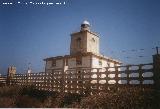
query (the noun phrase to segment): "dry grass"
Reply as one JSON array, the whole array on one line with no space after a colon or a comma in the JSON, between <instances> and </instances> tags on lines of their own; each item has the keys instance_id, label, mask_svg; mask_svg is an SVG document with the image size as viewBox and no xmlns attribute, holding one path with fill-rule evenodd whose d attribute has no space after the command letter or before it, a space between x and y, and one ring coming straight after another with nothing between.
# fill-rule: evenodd
<instances>
[{"instance_id":1,"label":"dry grass","mask_svg":"<svg viewBox=\"0 0 160 109\"><path fill-rule=\"evenodd\" d=\"M76 94L66 93L48 92L44 91L40 91L34 88L35 87L30 87L22 86L24 87L16 86L3 86L5 87L0 87L0 107L3 108L43 108L41 107L48 108L61 108L65 107L76 108L87 108L94 109L92 108L105 109L151 109L160 108L160 103L159 105L160 97L160 92L152 89L146 88L145 89L140 87L129 87L121 88L118 90L111 90L104 92L102 92L99 94L84 96Z\"/></svg>"}]
</instances>

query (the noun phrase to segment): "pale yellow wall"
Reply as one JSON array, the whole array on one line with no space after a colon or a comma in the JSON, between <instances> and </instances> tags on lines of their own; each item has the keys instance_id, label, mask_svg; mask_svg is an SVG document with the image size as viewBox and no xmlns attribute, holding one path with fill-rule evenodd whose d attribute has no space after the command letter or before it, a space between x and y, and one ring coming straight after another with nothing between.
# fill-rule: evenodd
<instances>
[{"instance_id":1,"label":"pale yellow wall","mask_svg":"<svg viewBox=\"0 0 160 109\"><path fill-rule=\"evenodd\" d=\"M52 67L52 61L46 61L46 69L48 69Z\"/></svg>"},{"instance_id":2,"label":"pale yellow wall","mask_svg":"<svg viewBox=\"0 0 160 109\"><path fill-rule=\"evenodd\" d=\"M59 68L63 68L63 59L60 59L56 60L56 66L52 66L52 61L47 61L46 65L46 69L52 69Z\"/></svg>"},{"instance_id":3,"label":"pale yellow wall","mask_svg":"<svg viewBox=\"0 0 160 109\"><path fill-rule=\"evenodd\" d=\"M90 67L91 65L91 63L90 56L84 56L86 57L82 57L82 67Z\"/></svg>"},{"instance_id":4,"label":"pale yellow wall","mask_svg":"<svg viewBox=\"0 0 160 109\"><path fill-rule=\"evenodd\" d=\"M56 60L56 64L55 68L63 68L63 59L58 59L60 60Z\"/></svg>"},{"instance_id":5,"label":"pale yellow wall","mask_svg":"<svg viewBox=\"0 0 160 109\"><path fill-rule=\"evenodd\" d=\"M79 32L71 35L71 39L70 52L72 54L76 54L77 52L88 53L86 52L91 52L97 54L99 54L99 37L92 33L87 31L82 31L84 32ZM80 49L77 45L77 39L80 38L81 38L81 46ZM94 38L94 42L93 40Z\"/></svg>"},{"instance_id":6,"label":"pale yellow wall","mask_svg":"<svg viewBox=\"0 0 160 109\"><path fill-rule=\"evenodd\" d=\"M98 37L95 35L89 32L87 32L87 52L91 52L97 54L99 54L99 37ZM94 38L95 42L93 40Z\"/></svg>"},{"instance_id":7,"label":"pale yellow wall","mask_svg":"<svg viewBox=\"0 0 160 109\"><path fill-rule=\"evenodd\" d=\"M83 57L82 58L82 65L76 65L76 58L69 58L68 61L68 68L82 67L90 67L90 56L85 56Z\"/></svg>"},{"instance_id":8,"label":"pale yellow wall","mask_svg":"<svg viewBox=\"0 0 160 109\"><path fill-rule=\"evenodd\" d=\"M75 34L72 34L71 37L71 41L70 50L70 54L76 54L78 52L84 52L82 53L86 52L87 45L85 44L87 44L86 41L87 43L86 38L86 32L79 32ZM81 46L80 49L77 45L77 39L80 38L81 38Z\"/></svg>"},{"instance_id":9,"label":"pale yellow wall","mask_svg":"<svg viewBox=\"0 0 160 109\"><path fill-rule=\"evenodd\" d=\"M76 58L72 58L68 59L68 68L71 68L76 67Z\"/></svg>"}]
</instances>

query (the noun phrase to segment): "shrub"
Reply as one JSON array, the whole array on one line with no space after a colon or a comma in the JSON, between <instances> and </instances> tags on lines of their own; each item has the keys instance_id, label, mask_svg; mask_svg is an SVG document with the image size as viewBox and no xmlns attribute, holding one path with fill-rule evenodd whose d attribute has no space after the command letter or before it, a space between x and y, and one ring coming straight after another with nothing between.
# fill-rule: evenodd
<instances>
[{"instance_id":1,"label":"shrub","mask_svg":"<svg viewBox=\"0 0 160 109\"><path fill-rule=\"evenodd\" d=\"M62 108L66 107L73 108L92 108L113 109L131 109L129 108L136 109L151 109L160 108L160 102L159 104L160 98L160 93L158 90L154 90L149 88L137 87L123 87L119 88L113 87L109 90L103 91L103 92L92 95L83 96L78 94L53 92L41 91L34 88L36 87L30 86L22 86L24 87L18 86L5 86L0 88L0 107L7 108L17 107L18 108L41 108L39 107L48 108Z\"/></svg>"},{"instance_id":2,"label":"shrub","mask_svg":"<svg viewBox=\"0 0 160 109\"><path fill-rule=\"evenodd\" d=\"M19 96L16 102L16 106L19 108L37 108L42 107L42 102L41 102L37 99L26 95L24 96Z\"/></svg>"},{"instance_id":3,"label":"shrub","mask_svg":"<svg viewBox=\"0 0 160 109\"><path fill-rule=\"evenodd\" d=\"M14 108L15 106L15 100L13 98L7 97L4 97L0 98L0 108Z\"/></svg>"}]
</instances>

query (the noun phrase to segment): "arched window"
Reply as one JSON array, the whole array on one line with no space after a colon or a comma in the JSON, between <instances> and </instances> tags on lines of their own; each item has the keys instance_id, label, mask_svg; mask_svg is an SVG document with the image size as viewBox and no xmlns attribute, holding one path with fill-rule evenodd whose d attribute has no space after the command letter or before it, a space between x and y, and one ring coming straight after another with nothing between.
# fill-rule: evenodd
<instances>
[{"instance_id":1,"label":"arched window","mask_svg":"<svg viewBox=\"0 0 160 109\"><path fill-rule=\"evenodd\" d=\"M77 40L77 47L80 48L81 48L81 38L77 38L76 42Z\"/></svg>"},{"instance_id":2,"label":"arched window","mask_svg":"<svg viewBox=\"0 0 160 109\"><path fill-rule=\"evenodd\" d=\"M76 65L82 65L82 57L76 57Z\"/></svg>"},{"instance_id":3,"label":"arched window","mask_svg":"<svg viewBox=\"0 0 160 109\"><path fill-rule=\"evenodd\" d=\"M52 61L52 66L55 67L56 65L56 60L54 58Z\"/></svg>"}]
</instances>

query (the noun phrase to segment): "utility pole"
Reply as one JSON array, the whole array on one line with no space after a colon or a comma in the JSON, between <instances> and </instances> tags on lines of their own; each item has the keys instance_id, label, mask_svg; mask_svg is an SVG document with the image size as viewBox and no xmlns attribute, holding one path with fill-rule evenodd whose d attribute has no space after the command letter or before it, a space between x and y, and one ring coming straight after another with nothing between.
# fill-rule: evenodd
<instances>
[{"instance_id":1,"label":"utility pole","mask_svg":"<svg viewBox=\"0 0 160 109\"><path fill-rule=\"evenodd\" d=\"M156 47L156 51L158 55L159 54L158 47Z\"/></svg>"},{"instance_id":2,"label":"utility pole","mask_svg":"<svg viewBox=\"0 0 160 109\"><path fill-rule=\"evenodd\" d=\"M158 47L156 47L156 50L157 54L153 55L153 70L154 76L153 76L155 88L156 89L160 90L160 78L159 80L160 76L160 57L158 49Z\"/></svg>"}]
</instances>

